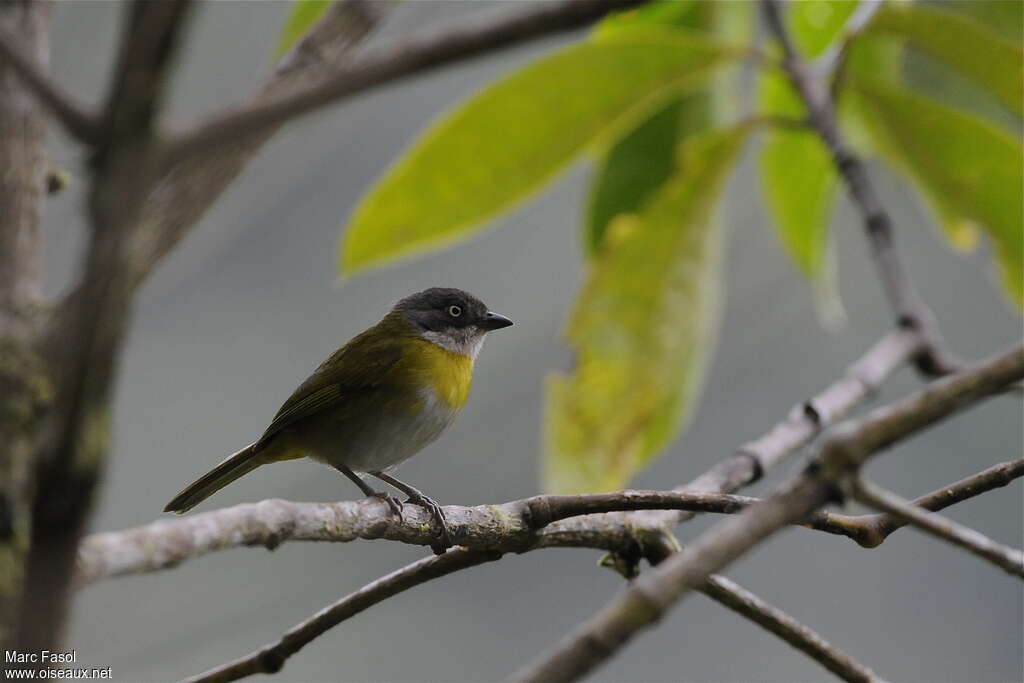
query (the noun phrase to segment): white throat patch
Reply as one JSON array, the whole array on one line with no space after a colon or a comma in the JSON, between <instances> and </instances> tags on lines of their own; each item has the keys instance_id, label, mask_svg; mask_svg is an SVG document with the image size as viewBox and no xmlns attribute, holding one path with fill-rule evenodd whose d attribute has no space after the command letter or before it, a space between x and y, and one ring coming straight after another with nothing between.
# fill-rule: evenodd
<instances>
[{"instance_id":1,"label":"white throat patch","mask_svg":"<svg viewBox=\"0 0 1024 683\"><path fill-rule=\"evenodd\" d=\"M449 351L466 356L475 361L482 347L486 333L478 328L472 326L465 328L448 330L443 332L431 331L424 331L421 337Z\"/></svg>"}]
</instances>

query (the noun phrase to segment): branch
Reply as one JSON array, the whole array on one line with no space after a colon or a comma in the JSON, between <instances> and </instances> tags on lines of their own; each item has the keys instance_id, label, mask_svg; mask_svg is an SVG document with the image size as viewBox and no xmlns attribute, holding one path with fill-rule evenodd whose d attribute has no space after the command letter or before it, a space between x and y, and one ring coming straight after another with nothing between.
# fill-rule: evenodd
<instances>
[{"instance_id":1,"label":"branch","mask_svg":"<svg viewBox=\"0 0 1024 683\"><path fill-rule=\"evenodd\" d=\"M889 333L876 343L837 380L818 395L796 405L785 418L762 436L741 446L735 455L718 463L706 472L676 490L729 493L756 482L769 470L806 445L824 429L844 418L858 405L872 396L887 378L923 348L921 337L912 331L903 329ZM646 534L658 535L693 516L685 511L668 512L660 511L627 515L607 515L601 518L581 518L554 525L543 533L547 539L565 533L572 541L586 534L599 534L612 528L626 526L639 536ZM655 547L651 553L640 553L654 563L662 559Z\"/></svg>"},{"instance_id":2,"label":"branch","mask_svg":"<svg viewBox=\"0 0 1024 683\"><path fill-rule=\"evenodd\" d=\"M155 186L146 198L139 229L133 247L132 261L134 286L138 286L156 266L183 238L242 171L256 152L278 129L274 127L238 140L231 146L210 150L164 169ZM342 68L351 53L379 24L391 9L394 3L365 0L339 0L330 5L316 24L277 65L271 77L242 108L249 108L285 95L321 78L324 72Z\"/></svg>"},{"instance_id":3,"label":"branch","mask_svg":"<svg viewBox=\"0 0 1024 683\"><path fill-rule=\"evenodd\" d=\"M302 504L271 500L151 524L131 530L93 535L83 541L78 556L78 582L87 583L105 578L164 569L215 550L246 545L275 546L286 539L348 541L360 538L384 538L426 545L431 537L417 524L419 509L411 505L406 525L388 515L383 507L374 508L370 503ZM910 331L900 330L883 337L837 381L816 397L797 405L786 418L762 437L743 446L738 454L723 461L679 490L678 511L695 495L710 499L708 494L734 490L758 480L764 472L809 442L823 428L836 422L875 391L884 379L916 352L920 339ZM445 507L457 544L510 550L532 542L547 546L582 546L613 550L633 548L645 537L657 538L668 527L690 516L687 512L658 512L638 516L604 515L553 523L545 528L539 539L532 539L533 531L521 521L520 500L502 506L481 508ZM511 507L509 520L496 521L489 511ZM842 520L835 525L819 519L821 530L843 533ZM506 535L499 543L491 532L501 528ZM742 507L741 498L725 497L738 507ZM661 500L660 510L672 507Z\"/></svg>"},{"instance_id":4,"label":"branch","mask_svg":"<svg viewBox=\"0 0 1024 683\"><path fill-rule=\"evenodd\" d=\"M297 503L273 499L155 523L123 531L95 534L84 539L79 549L77 564L77 583L84 584L107 578L170 568L213 551L242 546L263 546L273 549L287 540L347 542L359 539L386 539L428 547L435 540L430 529L430 515L417 506L407 506L401 519L391 513L387 505L375 500L346 501L335 503ZM759 500L740 496L686 492L624 491L615 493L572 496L537 496L503 504L472 507L444 506L447 523L456 544L480 550L520 552L539 547L593 547L609 550L621 550L632 541L629 529L606 529L590 534L538 536L536 532L554 522L575 516L626 510L675 508L702 512L735 513Z\"/></svg>"},{"instance_id":5,"label":"branch","mask_svg":"<svg viewBox=\"0 0 1024 683\"><path fill-rule=\"evenodd\" d=\"M33 485L30 474L37 439L45 413L52 399L52 390L35 338L41 312L41 259L42 253L41 214L46 156L47 117L42 106L15 72L16 68L0 58L0 360L0 477L0 650L16 648L12 638L17 623L29 545ZM53 5L39 1L35 3L0 3L0 34L9 35L16 32L36 63L45 63L49 50L48 32Z\"/></svg>"},{"instance_id":6,"label":"branch","mask_svg":"<svg viewBox=\"0 0 1024 683\"><path fill-rule=\"evenodd\" d=\"M99 127L96 118L88 113L55 83L50 80L36 64L35 60L24 54L16 47L14 38L9 34L0 36L0 58L6 62L41 104L45 106L72 136L85 143L91 144L97 140Z\"/></svg>"},{"instance_id":7,"label":"branch","mask_svg":"<svg viewBox=\"0 0 1024 683\"><path fill-rule=\"evenodd\" d=\"M812 465L764 501L712 527L684 549L639 577L624 593L594 615L548 653L515 674L512 680L556 682L577 680L616 654L634 635L658 621L678 601L705 582L711 574L721 570L786 525L802 519L838 496L839 484L877 452L1024 378L1024 346L1019 346L1006 353L970 367L896 403L876 410L862 419L843 425L824 443Z\"/></svg>"},{"instance_id":8,"label":"branch","mask_svg":"<svg viewBox=\"0 0 1024 683\"><path fill-rule=\"evenodd\" d=\"M851 495L858 502L883 511L936 537L945 540L989 561L1013 575L1024 578L1024 552L998 543L978 532L935 513L923 510L905 499L858 476L853 476L850 480Z\"/></svg>"},{"instance_id":9,"label":"branch","mask_svg":"<svg viewBox=\"0 0 1024 683\"><path fill-rule=\"evenodd\" d=\"M854 659L846 653L827 642L821 636L786 613L771 605L733 581L721 576L711 576L700 590L722 604L770 631L795 648L804 653L843 680L853 683L867 683L881 680L872 670Z\"/></svg>"},{"instance_id":10,"label":"branch","mask_svg":"<svg viewBox=\"0 0 1024 683\"><path fill-rule=\"evenodd\" d=\"M19 626L20 649L38 650L58 644L65 617L76 552L87 522L108 446L110 402L121 347L132 309L128 262L130 238L137 225L141 204L151 185L154 144L152 128L189 5L188 0L140 1L127 5L118 64L104 111L102 138L96 148L88 205L90 236L79 285L59 304L46 329L53 384L58 387L33 466L36 486L32 515L32 533Z\"/></svg>"},{"instance_id":11,"label":"branch","mask_svg":"<svg viewBox=\"0 0 1024 683\"><path fill-rule=\"evenodd\" d=\"M483 551L458 548L437 556L427 557L377 579L320 611L291 629L278 640L242 658L187 679L182 683L224 683L260 673L275 673L282 668L286 660L314 639L340 623L386 599L430 580L441 577L459 570L497 560L503 555L496 551Z\"/></svg>"},{"instance_id":12,"label":"branch","mask_svg":"<svg viewBox=\"0 0 1024 683\"><path fill-rule=\"evenodd\" d=\"M917 293L895 248L893 223L872 184L861 159L854 154L843 139L837 126L833 104L828 88L801 59L784 24L779 0L762 0L769 29L783 49L783 67L808 110L808 123L818 134L830 152L854 203L862 216L878 273L899 325L916 330L922 336L924 347L916 360L918 369L927 375L943 375L955 369L961 364L946 352L932 313Z\"/></svg>"},{"instance_id":13,"label":"branch","mask_svg":"<svg viewBox=\"0 0 1024 683\"><path fill-rule=\"evenodd\" d=\"M913 500L911 504L925 510L937 511L1005 485L1024 475L1024 459L999 464ZM831 533L850 537L863 547L872 548L879 546L892 533L908 523L902 518L885 513L854 516L832 513L822 511L811 524L813 528Z\"/></svg>"},{"instance_id":14,"label":"branch","mask_svg":"<svg viewBox=\"0 0 1024 683\"><path fill-rule=\"evenodd\" d=\"M256 103L221 114L171 139L167 144L166 157L170 163L175 163L280 125L294 118L372 87L454 62L536 38L585 26L615 10L641 4L646 0L563 0L544 3L512 15L469 22L464 25L425 35L408 37L368 53L349 67L341 69L298 91L266 102Z\"/></svg>"}]
</instances>

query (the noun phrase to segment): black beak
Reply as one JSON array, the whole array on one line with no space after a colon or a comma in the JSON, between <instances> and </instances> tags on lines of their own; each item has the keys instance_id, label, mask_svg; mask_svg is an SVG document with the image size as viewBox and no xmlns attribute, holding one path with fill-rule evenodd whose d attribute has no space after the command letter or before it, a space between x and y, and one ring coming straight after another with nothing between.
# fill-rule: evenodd
<instances>
[{"instance_id":1,"label":"black beak","mask_svg":"<svg viewBox=\"0 0 1024 683\"><path fill-rule=\"evenodd\" d=\"M494 312L488 311L480 325L481 328L488 330L495 330L507 327L513 325L513 321L505 316Z\"/></svg>"}]
</instances>

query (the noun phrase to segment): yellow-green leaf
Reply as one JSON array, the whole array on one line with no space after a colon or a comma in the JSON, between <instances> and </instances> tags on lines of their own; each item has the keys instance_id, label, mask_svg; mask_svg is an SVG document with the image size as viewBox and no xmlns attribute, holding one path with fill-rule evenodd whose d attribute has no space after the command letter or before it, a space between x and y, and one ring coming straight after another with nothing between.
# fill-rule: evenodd
<instances>
[{"instance_id":1,"label":"yellow-green leaf","mask_svg":"<svg viewBox=\"0 0 1024 683\"><path fill-rule=\"evenodd\" d=\"M331 0L293 0L293 2L275 49L273 58L275 62L287 52L294 43L312 27L331 3Z\"/></svg>"},{"instance_id":2,"label":"yellow-green leaf","mask_svg":"<svg viewBox=\"0 0 1024 683\"><path fill-rule=\"evenodd\" d=\"M1019 45L1004 39L977 21L939 8L915 2L911 3L886 3L871 22L867 30L872 34L893 36L905 39L924 52L960 71L985 87L1008 108L1019 115L1024 113L1024 52Z\"/></svg>"},{"instance_id":3,"label":"yellow-green leaf","mask_svg":"<svg viewBox=\"0 0 1024 683\"><path fill-rule=\"evenodd\" d=\"M857 0L803 0L799 2L791 2L786 4L787 13L785 19L798 49L805 56L817 56L825 51L839 34L849 17L858 6Z\"/></svg>"},{"instance_id":4,"label":"yellow-green leaf","mask_svg":"<svg viewBox=\"0 0 1024 683\"><path fill-rule=\"evenodd\" d=\"M350 272L455 242L480 229L482 222L518 202L550 180L589 146L614 138L670 97L703 85L718 66L742 53L736 49L673 31L651 29L624 33L619 37L575 45L536 62L492 84L431 126L372 188L355 211L341 249L341 270Z\"/></svg>"},{"instance_id":5,"label":"yellow-green leaf","mask_svg":"<svg viewBox=\"0 0 1024 683\"><path fill-rule=\"evenodd\" d=\"M858 109L879 151L914 180L932 205L939 220L954 222L957 229L973 225L979 227L992 243L1004 287L1017 306L1024 309L1024 207L1021 200L1021 190L1024 185L1024 150L1019 139L984 121L901 88L858 75L850 84L860 102Z\"/></svg>"},{"instance_id":6,"label":"yellow-green leaf","mask_svg":"<svg viewBox=\"0 0 1024 683\"><path fill-rule=\"evenodd\" d=\"M680 121L683 103L681 98L673 98L646 120L615 143L602 158L594 181L589 203L585 229L585 249L589 256L596 255L609 225L619 214L636 212L642 203L675 171L675 150L680 137ZM699 93L689 97L701 97Z\"/></svg>"},{"instance_id":7,"label":"yellow-green leaf","mask_svg":"<svg viewBox=\"0 0 1024 683\"><path fill-rule=\"evenodd\" d=\"M567 338L577 357L573 372L549 377L546 414L546 485L549 490L566 492L609 490L625 486L634 473L660 451L685 423L699 392L717 324L720 231L714 228L713 214L717 199L746 136L746 126L708 132L688 139L680 149L678 170L636 214L620 216L612 224L599 257L594 261L568 324Z\"/></svg>"}]
</instances>

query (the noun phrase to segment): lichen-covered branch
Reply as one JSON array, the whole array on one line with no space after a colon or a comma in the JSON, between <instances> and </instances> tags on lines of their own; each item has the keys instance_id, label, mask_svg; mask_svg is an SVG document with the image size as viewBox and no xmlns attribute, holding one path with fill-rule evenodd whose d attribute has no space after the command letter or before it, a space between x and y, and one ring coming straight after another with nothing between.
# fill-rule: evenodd
<instances>
[{"instance_id":1,"label":"lichen-covered branch","mask_svg":"<svg viewBox=\"0 0 1024 683\"><path fill-rule=\"evenodd\" d=\"M42 417L52 398L52 388L35 339L41 307L41 203L44 195L46 115L16 67L0 54L0 445L0 630L0 650L14 648L13 636L23 584L30 536L33 487L31 468ZM45 69L49 59L49 24L53 6L50 2L22 3L0 2L0 41L11 50L10 36L19 36L19 56L36 70Z\"/></svg>"},{"instance_id":2,"label":"lichen-covered branch","mask_svg":"<svg viewBox=\"0 0 1024 683\"><path fill-rule=\"evenodd\" d=\"M95 146L88 204L89 238L80 279L73 294L63 300L48 323L48 357L56 390L34 465L37 495L32 510L32 532L18 634L19 648L32 652L56 647L60 642L77 548L91 510L96 485L106 453L110 402L120 350L131 311L131 292L128 282L128 244L150 181L155 146L154 121L161 105L170 67L190 4L185 0L169 0L157 3L139 2L128 4L117 65L103 109L100 138Z\"/></svg>"},{"instance_id":3,"label":"lichen-covered branch","mask_svg":"<svg viewBox=\"0 0 1024 683\"><path fill-rule=\"evenodd\" d=\"M267 500L184 517L164 520L130 530L97 534L84 539L79 550L77 566L78 583L83 584L111 577L170 568L210 552L239 546L262 546L273 548L287 540L347 542L359 539L385 539L429 547L434 541L429 515L419 506L406 506L401 518L392 514L389 507L378 500L367 500L332 503L298 503L281 500ZM556 522L575 516L629 510L677 508L696 512L735 513L758 501L754 498L694 492L624 491L615 493L571 496L537 496L503 504L472 507L448 506L444 508L449 529L455 544L481 550L520 552L539 547L591 547L608 550L622 550L636 542L630 529L597 523L585 533L572 534L564 531L549 535L538 532Z\"/></svg>"},{"instance_id":4,"label":"lichen-covered branch","mask_svg":"<svg viewBox=\"0 0 1024 683\"><path fill-rule=\"evenodd\" d=\"M712 527L681 551L640 576L623 594L609 603L546 654L514 674L511 680L555 682L577 680L612 657L641 630L652 626L684 596L784 526L800 520L841 495L841 484L874 454L984 398L992 395L1024 377L1024 345L945 378L902 400L875 410L864 418L841 425L822 446L811 465L762 502Z\"/></svg>"},{"instance_id":5,"label":"lichen-covered branch","mask_svg":"<svg viewBox=\"0 0 1024 683\"><path fill-rule=\"evenodd\" d=\"M855 475L850 478L849 485L852 497L863 504L885 512L936 537L962 548L979 557L985 559L1013 575L1024 578L1024 554L1019 550L1002 545L976 531L933 512L927 511L891 492Z\"/></svg>"}]
</instances>

